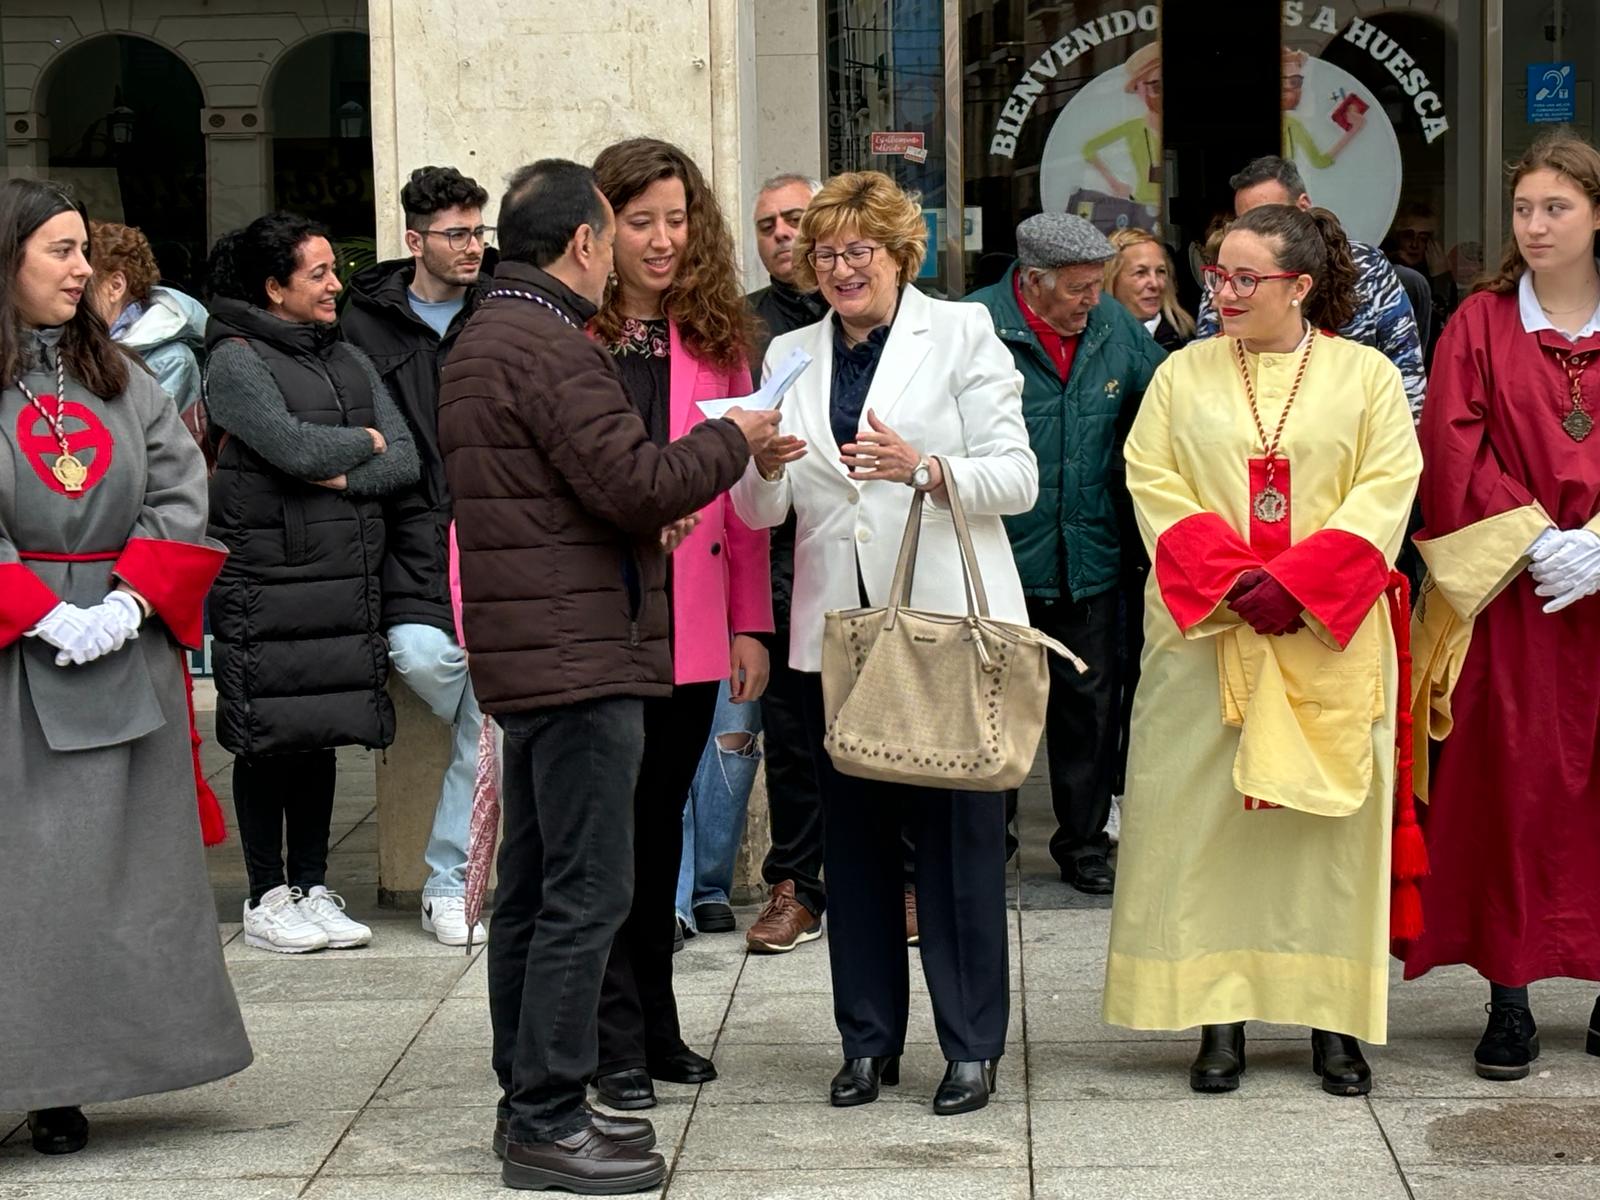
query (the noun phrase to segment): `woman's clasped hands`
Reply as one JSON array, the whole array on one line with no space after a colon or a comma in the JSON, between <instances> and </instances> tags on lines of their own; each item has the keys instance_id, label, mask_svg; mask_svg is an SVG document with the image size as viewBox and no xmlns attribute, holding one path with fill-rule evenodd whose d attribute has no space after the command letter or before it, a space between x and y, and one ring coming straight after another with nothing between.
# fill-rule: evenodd
<instances>
[{"instance_id":1,"label":"woman's clasped hands","mask_svg":"<svg viewBox=\"0 0 1600 1200\"><path fill-rule=\"evenodd\" d=\"M1266 636L1277 636L1294 633L1304 628L1303 606L1291 592L1265 570L1257 568L1245 571L1224 598L1229 608L1257 633Z\"/></svg>"}]
</instances>

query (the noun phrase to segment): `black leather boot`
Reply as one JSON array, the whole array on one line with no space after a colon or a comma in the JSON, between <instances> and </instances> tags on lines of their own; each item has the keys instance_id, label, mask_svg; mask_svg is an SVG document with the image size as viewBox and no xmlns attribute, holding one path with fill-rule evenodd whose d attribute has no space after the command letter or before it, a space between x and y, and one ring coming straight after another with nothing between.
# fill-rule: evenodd
<instances>
[{"instance_id":1,"label":"black leather boot","mask_svg":"<svg viewBox=\"0 0 1600 1200\"><path fill-rule=\"evenodd\" d=\"M1325 1092L1338 1096L1360 1096L1370 1092L1372 1079L1370 1068L1364 1057L1359 1041L1350 1035L1313 1028L1311 1035L1313 1053L1312 1070L1322 1076L1322 1087Z\"/></svg>"},{"instance_id":2,"label":"black leather boot","mask_svg":"<svg viewBox=\"0 0 1600 1200\"><path fill-rule=\"evenodd\" d=\"M1600 1056L1600 999L1597 999L1589 1020L1585 1049L1588 1054L1594 1056Z\"/></svg>"},{"instance_id":3,"label":"black leather boot","mask_svg":"<svg viewBox=\"0 0 1600 1200\"><path fill-rule=\"evenodd\" d=\"M60 1107L31 1111L26 1115L34 1151L49 1155L61 1155L75 1153L85 1148L88 1138L88 1121L79 1107Z\"/></svg>"},{"instance_id":4,"label":"black leather boot","mask_svg":"<svg viewBox=\"0 0 1600 1200\"><path fill-rule=\"evenodd\" d=\"M997 1086L998 1060L950 1062L933 1101L933 1110L936 1115L947 1116L970 1112L986 1107Z\"/></svg>"},{"instance_id":5,"label":"black leather boot","mask_svg":"<svg viewBox=\"0 0 1600 1200\"><path fill-rule=\"evenodd\" d=\"M602 1101L610 1107L623 1110L632 1110L652 1107L657 1103L651 1078L647 1071L641 1068L635 1068L595 1077L593 1082L597 1093Z\"/></svg>"},{"instance_id":6,"label":"black leather boot","mask_svg":"<svg viewBox=\"0 0 1600 1200\"><path fill-rule=\"evenodd\" d=\"M1480 1078L1497 1081L1514 1081L1529 1076L1531 1062L1538 1058L1540 1050L1536 1024L1530 1010L1519 1006L1489 1004L1484 1007L1489 1015L1487 1026L1474 1054L1475 1071ZM1594 1033L1595 1021L1593 1015L1587 1044L1591 1054L1600 1053L1600 1038Z\"/></svg>"},{"instance_id":7,"label":"black leather boot","mask_svg":"<svg viewBox=\"0 0 1600 1200\"><path fill-rule=\"evenodd\" d=\"M899 1081L899 1055L894 1056L847 1059L832 1080L830 1090L830 1104L835 1107L848 1107L871 1103L879 1098L880 1085L895 1086Z\"/></svg>"},{"instance_id":8,"label":"black leather boot","mask_svg":"<svg viewBox=\"0 0 1600 1200\"><path fill-rule=\"evenodd\" d=\"M1192 1090L1204 1093L1216 1093L1236 1090L1246 1069L1245 1042L1245 1022L1203 1025L1201 1048L1190 1069L1189 1077Z\"/></svg>"}]
</instances>

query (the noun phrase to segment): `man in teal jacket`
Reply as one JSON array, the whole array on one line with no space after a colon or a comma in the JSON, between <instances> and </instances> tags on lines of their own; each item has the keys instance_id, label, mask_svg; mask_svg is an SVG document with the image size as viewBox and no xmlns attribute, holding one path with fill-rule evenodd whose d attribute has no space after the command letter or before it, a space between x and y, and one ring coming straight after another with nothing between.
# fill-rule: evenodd
<instances>
[{"instance_id":1,"label":"man in teal jacket","mask_svg":"<svg viewBox=\"0 0 1600 1200\"><path fill-rule=\"evenodd\" d=\"M1113 246L1090 223L1071 214L1045 213L1026 219L1016 230L1020 257L1001 281L966 298L985 306L1024 379L1023 412L1040 471L1039 501L1029 513L1005 519L1034 625L1071 646L1091 667L1082 677L1053 658L1046 736L1054 811L1059 825L1050 848L1065 881L1086 894L1108 894L1115 886L1105 829L1110 807L1119 709L1119 571L1123 536L1113 492L1124 487L1121 445L1156 366L1166 356L1149 334L1113 297L1100 295L1104 265L1114 254Z\"/></svg>"}]
</instances>

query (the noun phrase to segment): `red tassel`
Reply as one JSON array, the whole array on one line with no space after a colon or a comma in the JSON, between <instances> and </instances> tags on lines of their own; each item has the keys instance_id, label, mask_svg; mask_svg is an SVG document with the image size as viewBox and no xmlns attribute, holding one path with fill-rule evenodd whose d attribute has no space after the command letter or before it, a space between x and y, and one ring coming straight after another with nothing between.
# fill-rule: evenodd
<instances>
[{"instance_id":1,"label":"red tassel","mask_svg":"<svg viewBox=\"0 0 1600 1200\"><path fill-rule=\"evenodd\" d=\"M1408 942L1417 939L1424 932L1422 905L1420 891L1415 882L1401 882L1394 887L1391 900L1390 925L1391 941Z\"/></svg>"},{"instance_id":2,"label":"red tassel","mask_svg":"<svg viewBox=\"0 0 1600 1200\"><path fill-rule=\"evenodd\" d=\"M193 773L195 783L199 821L204 845L208 847L220 844L226 839L226 823L217 797L205 778L201 762L201 739L196 726L193 692L193 681L186 655L180 651L180 665L185 681Z\"/></svg>"},{"instance_id":3,"label":"red tassel","mask_svg":"<svg viewBox=\"0 0 1600 1200\"><path fill-rule=\"evenodd\" d=\"M1396 732L1396 760L1391 869L1392 888L1390 932L1392 941L1404 942L1418 939L1424 931L1423 909L1418 880L1430 873L1425 838L1417 820L1414 792L1413 720L1411 710L1412 656L1410 646L1409 580L1397 570L1391 573L1386 593L1398 657Z\"/></svg>"}]
</instances>

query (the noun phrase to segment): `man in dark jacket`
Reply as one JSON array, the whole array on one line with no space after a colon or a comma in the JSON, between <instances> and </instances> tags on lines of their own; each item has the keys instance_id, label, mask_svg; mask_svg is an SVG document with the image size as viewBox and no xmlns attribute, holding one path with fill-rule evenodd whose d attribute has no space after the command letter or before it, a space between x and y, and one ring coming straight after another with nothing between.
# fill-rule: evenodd
<instances>
[{"instance_id":1,"label":"man in dark jacket","mask_svg":"<svg viewBox=\"0 0 1600 1200\"><path fill-rule=\"evenodd\" d=\"M595 1194L655 1188L666 1171L649 1121L600 1115L585 1105L586 1086L598 1060L597 1010L606 957L631 904L634 792L643 750L643 699L672 693L665 560L698 511L740 477L751 454L776 438L777 414L734 411L658 448L622 388L610 355L583 332L605 292L616 222L588 167L544 159L514 173L500 207L501 263L443 371L438 432L457 521L465 636L475 694L505 732L504 829L493 940L488 952L495 1067L502 1089L495 1139L507 1185Z\"/></svg>"},{"instance_id":2,"label":"man in dark jacket","mask_svg":"<svg viewBox=\"0 0 1600 1200\"><path fill-rule=\"evenodd\" d=\"M448 540L451 509L436 429L440 364L475 307L480 294L479 276L489 253L481 216L488 192L453 168L428 166L415 170L401 193L408 258L376 264L352 278L350 299L341 319L343 337L369 355L411 428L422 461L421 481L386 506L387 548L383 565L383 622L394 672L442 719L452 724L453 742L425 855L430 872L422 893L422 926L447 946L484 940L483 927L468 930L465 911L466 867L470 818L482 717L468 677L465 655L457 642L449 587Z\"/></svg>"},{"instance_id":3,"label":"man in dark jacket","mask_svg":"<svg viewBox=\"0 0 1600 1200\"><path fill-rule=\"evenodd\" d=\"M1047 212L1027 219L1017 228L1019 259L1001 281L966 298L985 305L1024 379L1023 413L1040 469L1040 500L1028 514L1005 518L1033 624L1073 648L1091 667L1082 677L1052 659L1046 736L1053 804L1059 826L1050 847L1065 882L1088 894L1107 894L1115 887L1105 827L1109 814L1117 738L1119 565L1121 535L1112 490L1121 483L1121 444L1153 373L1166 354L1114 297L1101 295L1103 268L1114 248L1090 223L1074 215Z\"/></svg>"},{"instance_id":4,"label":"man in dark jacket","mask_svg":"<svg viewBox=\"0 0 1600 1200\"><path fill-rule=\"evenodd\" d=\"M770 891L768 903L746 934L748 948L755 953L783 953L820 936L825 896L822 881L822 818L820 798L803 725L801 675L788 667L789 619L796 523L793 514L771 536L772 593L776 629L771 648L771 677L760 702L760 718L765 731L766 779L772 841L761 871ZM766 349L773 338L822 320L828 310L818 294L800 292L794 285L794 244L800 220L820 184L802 175L786 173L765 182L753 209L758 251L770 278L769 286L751 294L747 299L763 325L752 372L759 380Z\"/></svg>"}]
</instances>

